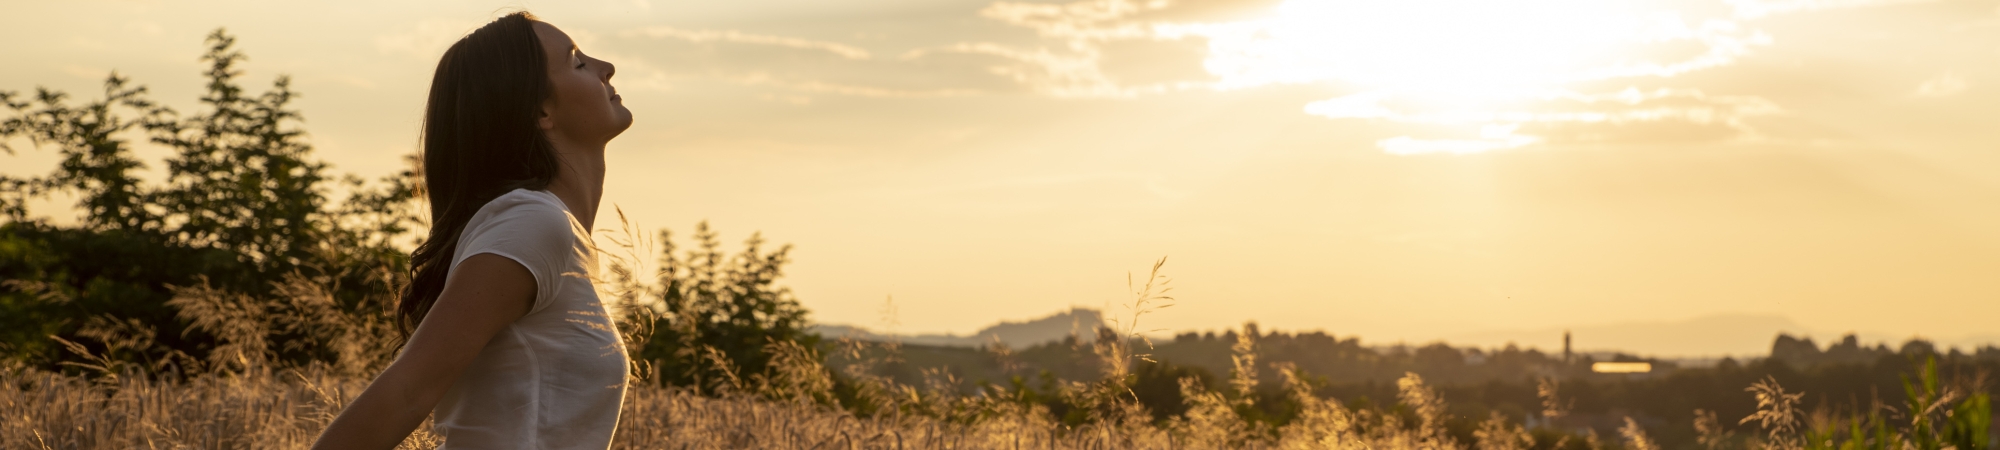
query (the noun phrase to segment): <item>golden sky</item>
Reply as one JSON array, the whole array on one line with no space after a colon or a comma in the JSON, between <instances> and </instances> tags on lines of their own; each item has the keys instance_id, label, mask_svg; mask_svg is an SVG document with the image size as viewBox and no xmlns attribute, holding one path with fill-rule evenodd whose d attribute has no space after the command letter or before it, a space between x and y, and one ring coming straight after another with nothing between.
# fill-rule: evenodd
<instances>
[{"instance_id":1,"label":"golden sky","mask_svg":"<svg viewBox=\"0 0 2000 450\"><path fill-rule=\"evenodd\" d=\"M1889 339L1920 335L1951 342L2000 341L2000 15L1997 0L1084 0L814 0L482 2L6 1L0 20L0 89L60 88L87 98L113 68L150 87L155 98L182 109L195 108L203 35L226 26L249 55L247 83L261 87L278 73L293 75L314 146L339 170L378 176L412 151L428 75L444 46L506 7L525 7L573 35L585 51L619 65L614 82L637 117L634 127L612 144L608 198L645 226L686 232L706 218L733 243L754 230L797 247L788 282L821 322L877 325L883 299L894 296L901 332L968 332L992 322L1122 301L1126 275L1166 255L1180 305L1145 318L1144 328L1219 329L1253 319L1269 329L1321 329L1374 342L1446 339L1490 332L1677 321L1716 315L1780 316L1821 337L1854 330ZM7 174L46 170L54 159L45 150L7 157ZM1694 348L1651 351L1754 353L1765 340Z\"/></svg>"}]
</instances>

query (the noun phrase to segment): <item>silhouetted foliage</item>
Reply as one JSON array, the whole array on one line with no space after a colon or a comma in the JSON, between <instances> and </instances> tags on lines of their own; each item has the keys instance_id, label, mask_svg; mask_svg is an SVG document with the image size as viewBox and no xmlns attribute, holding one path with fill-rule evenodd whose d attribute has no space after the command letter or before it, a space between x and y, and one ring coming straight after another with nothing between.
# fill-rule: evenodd
<instances>
[{"instance_id":1,"label":"silhouetted foliage","mask_svg":"<svg viewBox=\"0 0 2000 450\"><path fill-rule=\"evenodd\" d=\"M351 359L348 369L360 372L383 365L399 341L390 327L396 289L409 278L408 246L422 228L414 167L372 183L353 176L331 177L326 164L312 157L288 77L279 76L266 92L251 94L237 82L244 57L229 34L219 30L208 36L206 87L197 113L183 114L147 99L145 89L114 73L106 80L103 99L72 106L64 93L39 88L32 99L0 91L13 114L0 124L0 139L20 138L60 153L63 162L46 176L0 178L0 282L0 352L7 358L46 368L81 367L107 374L123 367L248 370L272 363L287 366ZM789 245L767 252L754 234L741 254L726 255L705 222L695 231L695 247L679 255L664 230L657 285L624 292L622 303L645 305L622 325L646 333L632 350L636 359L655 363L663 382L691 386L723 378L769 376L776 343L793 342L812 349L816 338L802 333L807 314L788 290L776 284L789 257ZM28 200L73 195L82 213L76 226L57 225L27 213ZM164 183L142 182L145 163L133 156L133 138L172 149L164 161ZM339 202L328 200L337 183L347 195Z\"/></svg>"},{"instance_id":2,"label":"silhouetted foliage","mask_svg":"<svg viewBox=\"0 0 2000 450\"><path fill-rule=\"evenodd\" d=\"M761 235L754 234L745 241L742 252L729 256L722 248L717 234L703 221L694 229L694 246L679 254L670 232L662 230L657 241L661 248L655 286L635 288L645 291L646 297L629 300L624 323L640 327L627 333L641 333L632 352L641 363L651 363L652 376L665 384L698 387L710 393L731 381L766 375L778 368L771 360L779 355L771 347L785 343L797 343L804 349L817 349L818 336L805 333L807 312L787 288L776 284L790 258L789 244L767 252Z\"/></svg>"},{"instance_id":3,"label":"silhouetted foliage","mask_svg":"<svg viewBox=\"0 0 2000 450\"><path fill-rule=\"evenodd\" d=\"M311 283L325 293L325 306L363 318L381 310L387 290L399 281L407 259L393 242L418 224L410 206L411 172L396 174L372 185L350 176L342 179L350 194L342 203L329 204L326 165L311 158L288 78L281 76L262 94L248 95L237 80L244 55L234 49L235 39L219 29L208 37L206 85L199 112L185 115L147 99L145 89L114 73L106 79L103 99L72 106L66 94L41 88L28 100L12 92L0 93L13 114L0 124L0 138L25 138L37 148L54 148L63 161L47 176L0 178L0 210L7 215L0 234L0 277L9 288L0 292L0 320L7 357L46 366L83 364L130 352L128 359L189 369L211 359L210 352L252 339L266 343L305 343L305 334L333 331L275 322L287 307L280 292ZM27 215L27 200L72 195L82 213L74 227ZM239 365L270 359L299 364L331 357L324 348L296 345L250 345L264 354L238 357ZM173 150L164 160L164 184L145 184L139 175L146 165L132 154L135 137ZM215 318L192 314L188 307L204 305L205 311L266 320L261 326L225 331ZM217 305L189 294L227 292L258 300Z\"/></svg>"},{"instance_id":4,"label":"silhouetted foliage","mask_svg":"<svg viewBox=\"0 0 2000 450\"><path fill-rule=\"evenodd\" d=\"M1239 337L1252 335L1231 330L1220 333L1182 333L1150 351L1159 362L1139 365L1140 381L1131 385L1137 401L1159 418L1183 415L1190 402L1181 392L1158 388L1146 373L1170 373L1196 380L1198 387L1254 406L1237 411L1241 418L1276 428L1292 423L1300 412L1284 388L1288 366L1317 397L1341 399L1355 410L1396 403L1400 392L1396 381L1409 374L1419 374L1450 402L1444 429L1459 442L1471 442L1490 413L1564 430L1592 429L1610 436L1631 416L1648 430L1650 439L1670 449L1698 445L1692 410L1723 417L1747 417L1759 410L1754 398L1742 390L1767 378L1805 395L1805 408L1823 412L1866 411L1877 405L1907 405L1906 377L1926 373L1922 362L1933 357L1941 364L1933 376L1955 381L1956 399L1968 402L1971 394L1989 392L1994 386L1979 384L1982 374L2000 373L2000 348L1984 347L1972 352L1935 353L1933 344L1917 339L1901 346L1908 354L1885 345L1863 346L1852 335L1822 349L1805 339L1782 335L1773 340L1774 355L1742 363L1728 358L1704 368L1685 368L1653 359L1658 369L1650 374L1606 374L1590 372L1590 355L1566 365L1559 356L1511 346L1495 349L1456 348L1445 345L1370 347L1353 338L1335 338L1322 332L1290 333L1257 331L1249 349L1258 365L1255 387L1246 394L1225 388L1215 374L1235 374ZM1059 418L1084 405L1059 395L1069 383L1094 380L1100 370L1087 344L1073 340L1008 351L1005 359L974 348L901 345L899 363L876 371L901 383L919 384L927 370L945 370L977 387L993 381L1013 388L1012 397L1048 407ZM1569 413L1559 420L1543 416L1536 383L1543 379L1557 379ZM1732 421L1715 429L1747 436L1751 429ZM841 356L828 361L833 365L852 364L857 358ZM1628 355L1612 355L1609 359L1625 361L1645 360ZM1987 406L1972 405L1961 417ZM1537 442L1555 443L1553 435ZM1026 379L1016 373L1039 373ZM1389 408L1400 415L1410 411Z\"/></svg>"}]
</instances>

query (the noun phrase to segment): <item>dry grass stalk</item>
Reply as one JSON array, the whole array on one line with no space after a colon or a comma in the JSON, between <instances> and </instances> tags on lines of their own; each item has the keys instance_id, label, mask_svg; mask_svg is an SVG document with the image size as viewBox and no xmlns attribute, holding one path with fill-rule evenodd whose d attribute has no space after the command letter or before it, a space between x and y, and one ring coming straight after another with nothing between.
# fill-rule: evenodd
<instances>
[{"instance_id":1,"label":"dry grass stalk","mask_svg":"<svg viewBox=\"0 0 2000 450\"><path fill-rule=\"evenodd\" d=\"M1525 429L1518 424L1513 423L1497 411L1491 411L1488 419L1482 422L1474 434L1478 450L1527 450L1534 446L1534 439Z\"/></svg>"},{"instance_id":2,"label":"dry grass stalk","mask_svg":"<svg viewBox=\"0 0 2000 450\"><path fill-rule=\"evenodd\" d=\"M1694 413L1693 426L1697 434L1697 442L1704 450L1720 450L1729 439L1727 431L1714 412L1700 409L1696 409Z\"/></svg>"},{"instance_id":3,"label":"dry grass stalk","mask_svg":"<svg viewBox=\"0 0 2000 450\"><path fill-rule=\"evenodd\" d=\"M1623 419L1624 424L1619 430L1627 450L1660 450L1659 445L1650 438L1636 420L1628 416Z\"/></svg>"},{"instance_id":4,"label":"dry grass stalk","mask_svg":"<svg viewBox=\"0 0 2000 450\"><path fill-rule=\"evenodd\" d=\"M1397 381L1399 401L1413 410L1420 421L1414 435L1415 439L1411 448L1430 449L1456 448L1457 444L1446 433L1444 428L1446 405L1441 396L1433 389L1426 385L1420 376L1412 371Z\"/></svg>"},{"instance_id":5,"label":"dry grass stalk","mask_svg":"<svg viewBox=\"0 0 2000 450\"><path fill-rule=\"evenodd\" d=\"M1799 434L1802 429L1803 414L1799 407L1804 394L1786 392L1774 378L1767 378L1750 386L1746 391L1753 393L1758 404L1758 410L1740 421L1745 424L1755 422L1766 431L1766 446L1773 449L1786 450L1801 448L1802 444Z\"/></svg>"},{"instance_id":6,"label":"dry grass stalk","mask_svg":"<svg viewBox=\"0 0 2000 450\"><path fill-rule=\"evenodd\" d=\"M1542 377L1537 379L1537 394L1543 408L1541 412L1545 420L1554 421L1567 416L1574 402L1565 402L1560 399L1560 381L1552 377Z\"/></svg>"}]
</instances>

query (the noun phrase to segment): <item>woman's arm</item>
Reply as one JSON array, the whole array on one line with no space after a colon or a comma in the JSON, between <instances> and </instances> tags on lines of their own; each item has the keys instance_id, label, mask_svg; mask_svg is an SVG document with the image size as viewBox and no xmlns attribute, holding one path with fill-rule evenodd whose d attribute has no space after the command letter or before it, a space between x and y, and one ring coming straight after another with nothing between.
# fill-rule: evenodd
<instances>
[{"instance_id":1,"label":"woman's arm","mask_svg":"<svg viewBox=\"0 0 2000 450\"><path fill-rule=\"evenodd\" d=\"M312 449L391 449L403 441L423 420L485 346L500 330L524 316L534 303L537 285L531 273L517 261L492 254L472 255L451 270L442 293L412 335L401 355L337 416L319 438Z\"/></svg>"}]
</instances>

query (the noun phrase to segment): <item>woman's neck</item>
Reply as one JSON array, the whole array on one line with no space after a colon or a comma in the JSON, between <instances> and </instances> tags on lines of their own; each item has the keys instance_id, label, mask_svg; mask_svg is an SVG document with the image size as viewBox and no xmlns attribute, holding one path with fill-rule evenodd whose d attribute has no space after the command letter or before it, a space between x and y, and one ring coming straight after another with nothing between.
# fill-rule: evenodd
<instances>
[{"instance_id":1,"label":"woman's neck","mask_svg":"<svg viewBox=\"0 0 2000 450\"><path fill-rule=\"evenodd\" d=\"M605 173L604 153L603 144L598 144L587 149L556 142L559 171L546 189L561 200L580 224L587 230L593 230L595 217L602 196Z\"/></svg>"}]
</instances>

